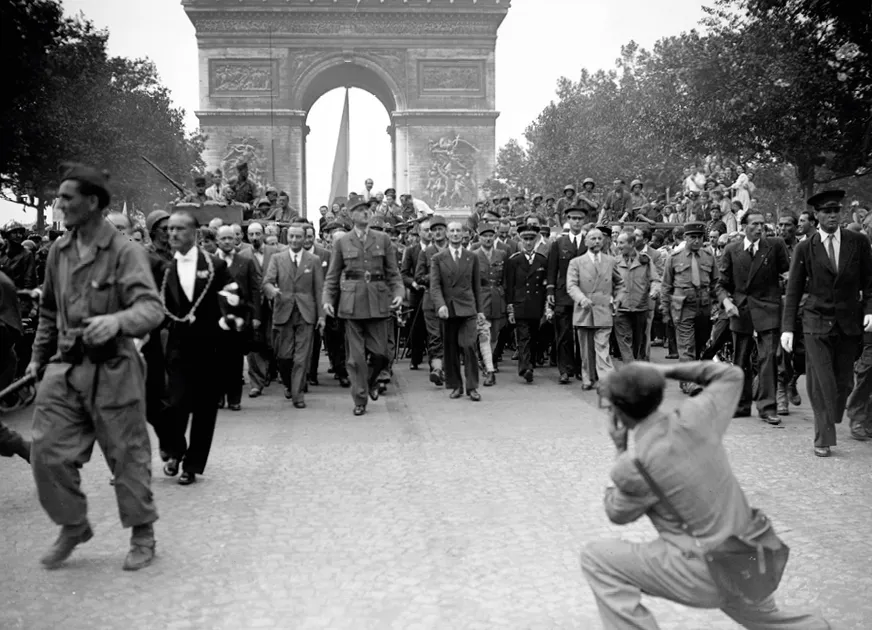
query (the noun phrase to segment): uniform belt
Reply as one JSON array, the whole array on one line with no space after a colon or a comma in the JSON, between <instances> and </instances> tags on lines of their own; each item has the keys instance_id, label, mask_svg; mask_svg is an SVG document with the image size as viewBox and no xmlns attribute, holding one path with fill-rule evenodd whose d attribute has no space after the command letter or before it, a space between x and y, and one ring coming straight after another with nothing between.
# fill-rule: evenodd
<instances>
[{"instance_id":1,"label":"uniform belt","mask_svg":"<svg viewBox=\"0 0 872 630\"><path fill-rule=\"evenodd\" d=\"M372 273L368 271L363 272L357 271L345 271L345 279L361 279L366 282L377 281L384 281L386 276L382 273Z\"/></svg>"}]
</instances>

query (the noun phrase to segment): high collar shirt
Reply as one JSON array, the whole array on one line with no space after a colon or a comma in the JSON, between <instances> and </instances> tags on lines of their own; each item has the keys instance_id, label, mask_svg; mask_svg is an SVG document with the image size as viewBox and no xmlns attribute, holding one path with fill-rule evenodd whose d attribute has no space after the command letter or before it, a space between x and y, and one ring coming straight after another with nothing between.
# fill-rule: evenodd
<instances>
[{"instance_id":1,"label":"high collar shirt","mask_svg":"<svg viewBox=\"0 0 872 630\"><path fill-rule=\"evenodd\" d=\"M198 255L198 247L192 247L185 255L180 252L176 252L174 256L176 263L177 273L180 285L186 296L189 301L193 301L197 267Z\"/></svg>"}]
</instances>

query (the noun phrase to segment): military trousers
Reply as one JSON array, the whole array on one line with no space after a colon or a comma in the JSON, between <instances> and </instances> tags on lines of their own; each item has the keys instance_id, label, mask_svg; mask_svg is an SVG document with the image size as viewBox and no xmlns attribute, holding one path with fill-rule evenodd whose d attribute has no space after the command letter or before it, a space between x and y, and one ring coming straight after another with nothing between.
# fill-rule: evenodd
<instances>
[{"instance_id":1,"label":"military trousers","mask_svg":"<svg viewBox=\"0 0 872 630\"><path fill-rule=\"evenodd\" d=\"M335 378L348 378L348 373L346 365L347 358L345 340L345 320L328 316L326 320L324 338L324 342L327 348L328 356L333 368Z\"/></svg>"},{"instance_id":2,"label":"military trousers","mask_svg":"<svg viewBox=\"0 0 872 630\"><path fill-rule=\"evenodd\" d=\"M424 309L423 312L427 334L427 348L430 366L430 370L441 370L443 366L444 348L443 343L441 322L434 309Z\"/></svg>"},{"instance_id":3,"label":"military trousers","mask_svg":"<svg viewBox=\"0 0 872 630\"><path fill-rule=\"evenodd\" d=\"M517 319L515 324L518 358L517 370L519 375L523 376L527 370L534 370L536 363L537 354L539 351L539 340L537 335L539 328L539 318L533 319Z\"/></svg>"},{"instance_id":4,"label":"military trousers","mask_svg":"<svg viewBox=\"0 0 872 630\"><path fill-rule=\"evenodd\" d=\"M376 386L378 376L389 363L388 335L390 327L394 325L394 319L388 318L356 319L344 319L345 326L347 357L347 367L351 384L351 395L356 406L367 404L369 390Z\"/></svg>"},{"instance_id":5,"label":"military trousers","mask_svg":"<svg viewBox=\"0 0 872 630\"><path fill-rule=\"evenodd\" d=\"M678 349L679 358L682 362L699 360L710 336L712 325L708 307L696 312L682 312L681 318L674 322L676 340Z\"/></svg>"},{"instance_id":6,"label":"military trousers","mask_svg":"<svg viewBox=\"0 0 872 630\"><path fill-rule=\"evenodd\" d=\"M751 603L722 595L712 579L705 560L698 554L661 539L646 543L635 543L616 540L589 543L580 555L581 569L595 597L604 628L608 630L657 630L659 626L650 610L642 604L642 594L661 598L695 608L719 609L743 627L755 630L824 630L831 627L821 615L780 609L771 596L758 603Z\"/></svg>"},{"instance_id":7,"label":"military trousers","mask_svg":"<svg viewBox=\"0 0 872 630\"><path fill-rule=\"evenodd\" d=\"M96 365L87 359L81 364L51 363L47 366L35 400L31 460L40 503L53 521L61 526L80 526L87 521L87 498L81 489L80 468L90 459L95 441L99 444L114 478L114 488L122 525L127 528L157 521L158 516L151 489L151 450L145 416L145 365L137 352L132 356L120 356Z\"/></svg>"}]
</instances>

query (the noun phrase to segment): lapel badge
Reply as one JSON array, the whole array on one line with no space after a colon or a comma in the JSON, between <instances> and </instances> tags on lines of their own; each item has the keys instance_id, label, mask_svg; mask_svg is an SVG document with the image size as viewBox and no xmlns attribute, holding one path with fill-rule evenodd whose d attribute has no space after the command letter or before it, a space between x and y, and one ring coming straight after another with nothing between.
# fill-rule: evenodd
<instances>
[{"instance_id":1,"label":"lapel badge","mask_svg":"<svg viewBox=\"0 0 872 630\"><path fill-rule=\"evenodd\" d=\"M209 274L208 270L198 270L197 273L197 278L202 279L207 279Z\"/></svg>"}]
</instances>

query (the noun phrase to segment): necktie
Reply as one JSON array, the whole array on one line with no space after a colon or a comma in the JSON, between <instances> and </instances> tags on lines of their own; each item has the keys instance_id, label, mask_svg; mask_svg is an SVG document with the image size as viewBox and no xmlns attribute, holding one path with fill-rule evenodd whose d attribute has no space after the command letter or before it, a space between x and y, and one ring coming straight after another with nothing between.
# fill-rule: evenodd
<instances>
[{"instance_id":1,"label":"necktie","mask_svg":"<svg viewBox=\"0 0 872 630\"><path fill-rule=\"evenodd\" d=\"M756 251L756 245L757 244L753 243L749 246L748 250L752 259L754 258Z\"/></svg>"},{"instance_id":2,"label":"necktie","mask_svg":"<svg viewBox=\"0 0 872 630\"><path fill-rule=\"evenodd\" d=\"M292 269L295 273L296 272L298 264L297 257L296 255L292 255L291 259L292 265Z\"/></svg>"},{"instance_id":3,"label":"necktie","mask_svg":"<svg viewBox=\"0 0 872 630\"><path fill-rule=\"evenodd\" d=\"M701 284L699 267L698 262L698 258L697 254L692 252L691 255L691 282L694 287L699 287Z\"/></svg>"},{"instance_id":4,"label":"necktie","mask_svg":"<svg viewBox=\"0 0 872 630\"><path fill-rule=\"evenodd\" d=\"M827 238L828 241L827 246L827 250L830 261L834 270L838 271L838 265L835 254L834 247L834 234L830 234Z\"/></svg>"}]
</instances>

